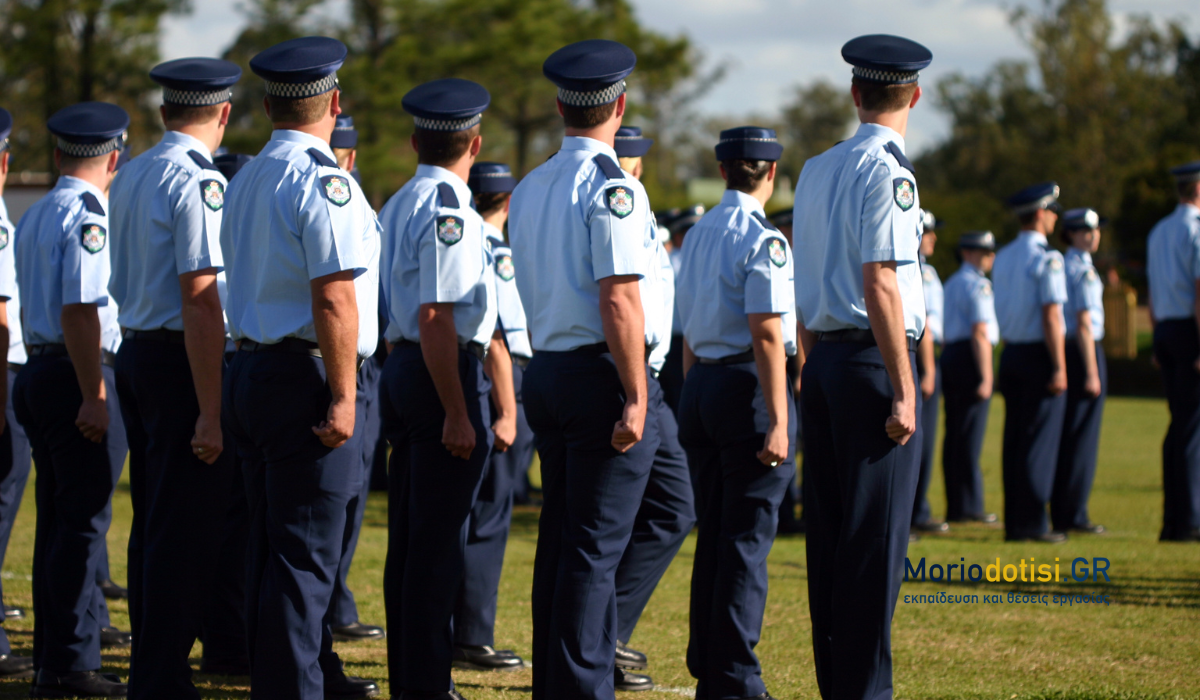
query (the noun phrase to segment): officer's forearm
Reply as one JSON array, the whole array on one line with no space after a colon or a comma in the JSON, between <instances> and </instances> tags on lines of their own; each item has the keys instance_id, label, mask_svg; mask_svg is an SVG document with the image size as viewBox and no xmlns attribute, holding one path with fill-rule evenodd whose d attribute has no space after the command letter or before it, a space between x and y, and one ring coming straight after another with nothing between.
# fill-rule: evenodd
<instances>
[{"instance_id":1,"label":"officer's forearm","mask_svg":"<svg viewBox=\"0 0 1200 700\"><path fill-rule=\"evenodd\" d=\"M326 379L335 402L354 401L356 396L357 364L357 340L359 323L352 269L315 279L310 283L312 295L312 311L315 330L326 370Z\"/></svg>"},{"instance_id":2,"label":"officer's forearm","mask_svg":"<svg viewBox=\"0 0 1200 700\"><path fill-rule=\"evenodd\" d=\"M465 419L468 413L458 370L459 358L458 338L453 313L453 304L449 303L421 304L419 315L420 344L424 361L433 381L444 411L449 416L456 419Z\"/></svg>"},{"instance_id":3,"label":"officer's forearm","mask_svg":"<svg viewBox=\"0 0 1200 700\"><path fill-rule=\"evenodd\" d=\"M1078 324L1077 341L1084 364L1086 376L1090 378L1098 376L1094 335L1092 330L1090 312L1085 310L1080 312L1078 318Z\"/></svg>"},{"instance_id":4,"label":"officer's forearm","mask_svg":"<svg viewBox=\"0 0 1200 700\"><path fill-rule=\"evenodd\" d=\"M993 367L993 347L988 337L986 323L976 323L973 327L971 340L974 358L978 368L982 382L990 385L992 381Z\"/></svg>"},{"instance_id":5,"label":"officer's forearm","mask_svg":"<svg viewBox=\"0 0 1200 700\"><path fill-rule=\"evenodd\" d=\"M1053 370L1057 371L1065 367L1065 338L1060 304L1047 304L1042 307L1042 322L1045 341L1052 363Z\"/></svg>"},{"instance_id":6,"label":"officer's forearm","mask_svg":"<svg viewBox=\"0 0 1200 700\"><path fill-rule=\"evenodd\" d=\"M645 320L637 278L633 276L615 276L601 280L600 309L603 330L609 349L613 356L626 396L626 403L644 406L648 403L645 367Z\"/></svg>"},{"instance_id":7,"label":"officer's forearm","mask_svg":"<svg viewBox=\"0 0 1200 700\"><path fill-rule=\"evenodd\" d=\"M498 413L497 418L515 416L517 411L511 357L501 331L497 330L492 339L484 368L491 380L492 386L490 394Z\"/></svg>"},{"instance_id":8,"label":"officer's forearm","mask_svg":"<svg viewBox=\"0 0 1200 700\"><path fill-rule=\"evenodd\" d=\"M922 338L918 347L918 361L921 366L923 376L934 376L936 372L934 346L933 336L929 329L928 320L927 316L926 330Z\"/></svg>"},{"instance_id":9,"label":"officer's forearm","mask_svg":"<svg viewBox=\"0 0 1200 700\"><path fill-rule=\"evenodd\" d=\"M84 400L103 400L107 397L101 369L101 327L96 304L67 304L63 306L60 318L67 350L73 365Z\"/></svg>"},{"instance_id":10,"label":"officer's forearm","mask_svg":"<svg viewBox=\"0 0 1200 700\"><path fill-rule=\"evenodd\" d=\"M695 364L697 359L694 353L690 347L685 341L683 345L683 354L682 358L683 376L686 377L690 370Z\"/></svg>"},{"instance_id":11,"label":"officer's forearm","mask_svg":"<svg viewBox=\"0 0 1200 700\"><path fill-rule=\"evenodd\" d=\"M896 398L902 400L915 399L915 383L909 362L903 304L897 283L895 262L863 264L864 299L871 329L882 356Z\"/></svg>"},{"instance_id":12,"label":"officer's forearm","mask_svg":"<svg viewBox=\"0 0 1200 700\"><path fill-rule=\"evenodd\" d=\"M224 325L217 286L215 269L211 268L179 276L182 299L182 316L185 346L200 411L202 415L218 418L220 414L223 355L225 346Z\"/></svg>"},{"instance_id":13,"label":"officer's forearm","mask_svg":"<svg viewBox=\"0 0 1200 700\"><path fill-rule=\"evenodd\" d=\"M797 321L797 334L798 346L797 363L798 369L802 371L808 355L812 350L816 343L816 334L808 330L803 323Z\"/></svg>"},{"instance_id":14,"label":"officer's forearm","mask_svg":"<svg viewBox=\"0 0 1200 700\"><path fill-rule=\"evenodd\" d=\"M787 404L788 398L787 390L786 353L783 337L781 319L779 314L756 313L747 315L752 339L752 346L770 426L786 425L788 418Z\"/></svg>"}]
</instances>

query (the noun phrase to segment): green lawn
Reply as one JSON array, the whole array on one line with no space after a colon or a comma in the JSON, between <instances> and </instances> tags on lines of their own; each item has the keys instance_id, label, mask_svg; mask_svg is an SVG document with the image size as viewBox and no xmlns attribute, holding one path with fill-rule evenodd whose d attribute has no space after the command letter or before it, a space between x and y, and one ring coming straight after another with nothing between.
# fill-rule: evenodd
<instances>
[{"instance_id":1,"label":"green lawn","mask_svg":"<svg viewBox=\"0 0 1200 700\"><path fill-rule=\"evenodd\" d=\"M946 536L928 537L910 547L910 558L935 563L1017 563L1031 557L1044 564L1058 556L1065 579L1073 557L1108 557L1112 583L905 583L901 594L1002 594L1016 590L1040 593L1107 593L1113 604L1066 607L1006 603L950 605L898 604L893 637L897 698L1094 699L1200 698L1200 545L1159 544L1156 539L1161 517L1160 442L1168 421L1164 402L1158 400L1111 398L1105 420L1098 477L1091 505L1092 518L1110 528L1104 537L1075 537L1064 545L1004 544L1000 529L983 526L957 527ZM767 687L779 700L818 697L812 666L804 539L780 538L771 556L771 593L760 651ZM677 698L695 685L685 669L688 588L694 539L689 539L646 611L631 645L650 654L652 675L664 691L640 694L644 698ZM530 646L529 593L536 536L536 510L524 509L516 514L501 591L497 643L527 655ZM383 622L382 569L386 545L385 497L373 493L352 578L364 623ZM31 485L11 543L3 576L8 603L29 607L33 514ZM468 699L519 698L529 693L530 671L506 674L456 673L459 688ZM990 511L1002 512L999 447L1003 405L999 398L993 404L984 465ZM352 673L386 681L384 644L362 643L337 647ZM124 580L124 548L130 516L127 487L117 493L115 522L109 538L114 576ZM248 697L248 688L201 676L205 697ZM31 620L6 624L17 653L31 653ZM28 681L0 683L0 698L26 696ZM127 673L127 655L120 652L104 656L109 669ZM930 493L936 515L944 503L939 472ZM125 606L114 605L116 623L127 629Z\"/></svg>"}]
</instances>

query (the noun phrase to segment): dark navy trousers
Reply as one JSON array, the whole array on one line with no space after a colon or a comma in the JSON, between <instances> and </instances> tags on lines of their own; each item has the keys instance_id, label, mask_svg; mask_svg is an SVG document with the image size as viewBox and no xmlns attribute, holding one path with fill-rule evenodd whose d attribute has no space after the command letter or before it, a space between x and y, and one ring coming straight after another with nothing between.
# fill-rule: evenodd
<instances>
[{"instance_id":1,"label":"dark navy trousers","mask_svg":"<svg viewBox=\"0 0 1200 700\"><path fill-rule=\"evenodd\" d=\"M217 558L222 542L218 535L235 477L232 462L225 450L211 466L194 456L191 443L200 412L185 344L158 340L125 339L117 356L117 388L130 447L130 484L134 514L129 544L129 604L133 641L130 686L131 698L200 698L191 680L189 655L195 640L201 636L204 607L215 578ZM231 443L224 450L236 449Z\"/></svg>"},{"instance_id":2,"label":"dark navy trousers","mask_svg":"<svg viewBox=\"0 0 1200 700\"><path fill-rule=\"evenodd\" d=\"M807 524L807 555L815 666L820 695L827 700L886 700L892 697L891 623L902 579L922 447L921 424L903 447L887 436L885 426L892 410L893 388L877 346L860 343L817 342L804 365L801 402L809 494ZM915 353L909 353L910 369L915 379ZM918 388L916 412L920 416L923 402Z\"/></svg>"},{"instance_id":3,"label":"dark navy trousers","mask_svg":"<svg viewBox=\"0 0 1200 700\"><path fill-rule=\"evenodd\" d=\"M1086 373L1078 342L1068 337L1065 350L1068 379L1065 415L1050 503L1051 519L1055 530L1064 531L1089 524L1088 504L1096 469L1103 411L1108 384L1106 358L1100 341L1095 343L1095 353L1101 388L1099 397L1089 397L1083 392Z\"/></svg>"},{"instance_id":4,"label":"dark navy trousers","mask_svg":"<svg viewBox=\"0 0 1200 700\"><path fill-rule=\"evenodd\" d=\"M990 399L979 400L977 390L982 378L974 356L971 340L949 343L942 351L940 365L946 421L943 445L943 472L947 502L946 521L958 521L984 515L984 486L979 460L987 427Z\"/></svg>"},{"instance_id":5,"label":"dark navy trousers","mask_svg":"<svg viewBox=\"0 0 1200 700\"><path fill-rule=\"evenodd\" d=\"M517 434L514 442L505 452L491 451L469 520L464 560L464 575L454 612L454 644L461 646L495 646L494 636L498 591L511 521L514 494L530 466L533 454L533 436L525 417L521 391L523 380L523 368L514 363L513 368L514 387L517 398Z\"/></svg>"},{"instance_id":6,"label":"dark navy trousers","mask_svg":"<svg viewBox=\"0 0 1200 700\"><path fill-rule=\"evenodd\" d=\"M8 389L8 400L5 410L5 429L0 435L0 568L2 568L13 527L23 496L32 465L30 444L24 428L16 418L13 408L13 387L17 372L10 368L7 375ZM6 633L0 627L0 655L11 654L11 649ZM0 588L0 604L3 604L3 594Z\"/></svg>"},{"instance_id":7,"label":"dark navy trousers","mask_svg":"<svg viewBox=\"0 0 1200 700\"><path fill-rule=\"evenodd\" d=\"M254 697L323 700L326 679L342 672L340 662L333 652L328 613L344 545L348 502L361 491L361 415L357 415L354 436L336 450L324 446L311 429L326 419L331 397L322 360L305 354L265 351L256 352L238 351L225 374L223 419L237 443L245 481L250 521L247 556L246 619Z\"/></svg>"},{"instance_id":8,"label":"dark navy trousers","mask_svg":"<svg viewBox=\"0 0 1200 700\"><path fill-rule=\"evenodd\" d=\"M107 437L98 444L85 439L75 424L82 399L72 361L65 354L31 357L14 382L13 401L16 417L27 431L36 468L37 531L34 549L33 584L34 614L34 667L58 673L99 669L101 664L100 639L101 618L108 618L103 596L95 582L111 512L110 502L119 472L114 471L107 447Z\"/></svg>"},{"instance_id":9,"label":"dark navy trousers","mask_svg":"<svg viewBox=\"0 0 1200 700\"><path fill-rule=\"evenodd\" d=\"M128 452L127 437L117 391L114 368L104 365L102 371L106 387L106 404L111 422L105 437L111 466L115 475L113 480L118 481L123 470ZM100 559L96 571L96 583L101 584L111 579L107 539L102 542ZM110 627L111 623L106 601L99 611L100 627ZM104 514L104 531L108 531L112 518L112 505L111 498Z\"/></svg>"},{"instance_id":10,"label":"dark navy trousers","mask_svg":"<svg viewBox=\"0 0 1200 700\"><path fill-rule=\"evenodd\" d=\"M205 661L211 663L237 665L248 663L248 655L246 611L247 543L249 535L249 516L244 472L234 439L227 433L225 454L231 463L232 478L225 503L227 509L212 533L219 542L213 579L204 603L202 630L203 656Z\"/></svg>"},{"instance_id":11,"label":"dark navy trousers","mask_svg":"<svg viewBox=\"0 0 1200 700\"><path fill-rule=\"evenodd\" d=\"M687 660L688 671L697 679L697 700L722 700L753 697L766 692L755 650L760 637L768 590L767 559L776 535L779 506L795 476L795 463L791 457L773 468L760 463L755 454L761 450L769 422L755 362L726 365L695 364L690 370L683 388L679 414L680 438L700 487L696 494L698 533L691 583L690 626ZM788 387L788 435L795 435L797 417Z\"/></svg>"},{"instance_id":12,"label":"dark navy trousers","mask_svg":"<svg viewBox=\"0 0 1200 700\"><path fill-rule=\"evenodd\" d=\"M1013 539L1041 535L1049 530L1046 508L1050 499L1054 481L1067 397L1065 392L1055 397L1047 392L1047 386L1052 375L1051 358L1044 342L1007 344L1001 356L999 372L999 388L1005 398L1005 421L1003 443L1004 520L1007 537Z\"/></svg>"},{"instance_id":13,"label":"dark navy trousers","mask_svg":"<svg viewBox=\"0 0 1200 700\"><path fill-rule=\"evenodd\" d=\"M1163 445L1163 479L1164 505L1162 539L1170 539L1186 535L1189 530L1200 528L1200 374L1194 367L1200 356L1200 336L1194 319L1160 320L1154 328L1154 351L1161 368L1171 420Z\"/></svg>"},{"instance_id":14,"label":"dark navy trousers","mask_svg":"<svg viewBox=\"0 0 1200 700\"><path fill-rule=\"evenodd\" d=\"M936 372L934 393L922 405L922 411L919 417L921 424L921 460L912 519L913 526L933 520L927 494L929 486L932 481L939 411L943 388L943 378L940 372ZM920 363L918 363L918 379L922 376Z\"/></svg>"},{"instance_id":15,"label":"dark navy trousers","mask_svg":"<svg viewBox=\"0 0 1200 700\"><path fill-rule=\"evenodd\" d=\"M657 416L648 409L642 439L623 454L611 447L613 428L623 415L625 396L613 358L603 343L566 352L538 351L525 372L523 391L526 413L541 460L544 504L540 517L532 596L533 612L533 700L611 700L614 696L615 649L617 641L616 573L629 541L659 442Z\"/></svg>"},{"instance_id":16,"label":"dark navy trousers","mask_svg":"<svg viewBox=\"0 0 1200 700\"><path fill-rule=\"evenodd\" d=\"M648 382L649 407L655 413L660 439L630 539L616 572L617 632L619 641L629 642L640 618L654 591L696 522L693 486L687 458L679 439L679 429L675 415L665 401L662 387L658 379L651 377Z\"/></svg>"},{"instance_id":17,"label":"dark navy trousers","mask_svg":"<svg viewBox=\"0 0 1200 700\"><path fill-rule=\"evenodd\" d=\"M453 613L463 579L468 522L493 442L488 396L490 382L483 371L483 363L471 353L459 350L458 362L459 376L477 442L469 460L453 457L442 443L445 413L418 343L397 344L384 365L383 381L387 389L385 411L391 414L393 455L389 478L389 543L384 575L389 675L393 696L401 692L442 692L452 689L451 669L454 642Z\"/></svg>"}]
</instances>

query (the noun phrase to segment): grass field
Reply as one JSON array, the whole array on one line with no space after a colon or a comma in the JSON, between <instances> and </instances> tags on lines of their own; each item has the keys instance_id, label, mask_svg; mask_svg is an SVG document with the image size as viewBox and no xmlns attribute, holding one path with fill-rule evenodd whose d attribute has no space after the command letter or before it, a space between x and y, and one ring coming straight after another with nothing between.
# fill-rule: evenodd
<instances>
[{"instance_id":1,"label":"grass field","mask_svg":"<svg viewBox=\"0 0 1200 700\"><path fill-rule=\"evenodd\" d=\"M974 698L1067 700L1200 698L1200 545L1157 543L1162 508L1159 447L1168 421L1165 403L1159 400L1110 398L1104 424L1099 470L1091 505L1092 518L1110 528L1107 536L1075 537L1063 545L1005 544L999 528L967 525L910 546L910 559L936 563L1016 564L1031 557L1043 564L1058 556L1066 579L1072 558L1109 558L1111 583L905 583L896 612L893 637L897 699ZM770 559L771 590L762 642L758 648L768 689L780 700L818 697L813 671L803 536L778 539ZM650 672L662 690L639 695L645 700L677 698L695 688L683 662L687 639L687 611L693 535L663 579L630 645L650 654ZM529 591L536 538L536 510L522 508L515 516L501 590L497 643L527 656L531 640ZM373 493L351 579L364 623L381 623L384 617L381 587L386 541L385 497ZM902 596L936 593L986 595L1011 592L1107 594L1112 604L1063 607L1024 603L988 603L949 605L905 604ZM34 505L30 486L5 562L4 586L8 604L29 607ZM460 690L469 700L514 699L529 695L530 671L505 674L455 673ZM999 397L993 404L984 460L988 510L1001 513L1000 450L1003 405ZM353 674L381 680L387 687L384 643L339 644L338 649ZM109 537L114 577L122 581L130 510L127 484L116 493L114 525ZM245 698L249 688L210 677L197 677L206 698ZM31 620L6 623L16 653L31 654ZM30 688L27 681L0 682L0 698L24 697ZM128 655L119 652L105 655L106 669L126 674ZM936 516L945 509L939 471L930 494ZM128 629L125 606L120 602L113 607L115 623Z\"/></svg>"}]
</instances>

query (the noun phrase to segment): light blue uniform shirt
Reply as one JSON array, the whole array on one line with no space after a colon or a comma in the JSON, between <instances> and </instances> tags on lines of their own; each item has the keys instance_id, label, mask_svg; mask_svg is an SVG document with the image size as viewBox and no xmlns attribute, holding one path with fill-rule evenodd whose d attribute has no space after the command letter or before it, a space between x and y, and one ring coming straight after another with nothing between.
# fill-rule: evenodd
<instances>
[{"instance_id":1,"label":"light blue uniform shirt","mask_svg":"<svg viewBox=\"0 0 1200 700\"><path fill-rule=\"evenodd\" d=\"M1194 319L1195 285L1200 278L1200 209L1188 204L1179 204L1172 213L1157 223L1149 235L1147 246L1147 272L1153 315L1156 320Z\"/></svg>"},{"instance_id":2,"label":"light blue uniform shirt","mask_svg":"<svg viewBox=\"0 0 1200 700\"><path fill-rule=\"evenodd\" d=\"M1043 233L1022 230L1017 239L1002 248L996 255L992 275L995 292L995 303L1000 333L1007 343L1031 343L1045 341L1041 310L1048 304L1059 305L1058 312L1062 318L1062 305L1068 301L1062 254L1049 247Z\"/></svg>"},{"instance_id":3,"label":"light blue uniform shirt","mask_svg":"<svg viewBox=\"0 0 1200 700\"><path fill-rule=\"evenodd\" d=\"M1090 319L1094 340L1103 340L1105 315L1103 301L1103 284L1093 264L1091 254L1073 247L1067 250L1064 261L1068 298L1064 308L1066 335L1070 337L1078 334L1079 313L1086 310L1090 312Z\"/></svg>"},{"instance_id":4,"label":"light blue uniform shirt","mask_svg":"<svg viewBox=\"0 0 1200 700\"><path fill-rule=\"evenodd\" d=\"M496 286L482 219L472 207L472 195L465 182L449 170L431 165L418 165L415 176L388 200L381 212L383 231L383 252L381 260L381 276L389 318L386 338L393 344L403 340L419 342L419 308L421 304L453 303L453 315L459 343L477 342L487 347L497 327ZM445 200L439 192L441 182L452 188L457 203Z\"/></svg>"},{"instance_id":5,"label":"light blue uniform shirt","mask_svg":"<svg viewBox=\"0 0 1200 700\"><path fill-rule=\"evenodd\" d=\"M521 179L512 196L508 229L514 260L524 270L536 273L518 275L517 280L532 332L532 346L535 351L566 351L605 341L599 308L600 280L614 276L634 276L641 278L653 273L653 216L642 184L619 169L614 148L591 138L566 136L559 152ZM617 171L611 180L595 158L606 156Z\"/></svg>"},{"instance_id":6,"label":"light blue uniform shirt","mask_svg":"<svg viewBox=\"0 0 1200 700\"><path fill-rule=\"evenodd\" d=\"M6 360L13 364L24 364L27 359L21 330L19 293L16 276L15 255L15 228L9 219L6 204L0 198L0 297L7 298L6 311L9 334L9 346Z\"/></svg>"},{"instance_id":7,"label":"light blue uniform shirt","mask_svg":"<svg viewBox=\"0 0 1200 700\"><path fill-rule=\"evenodd\" d=\"M786 353L796 354L796 326L792 252L781 233L765 224L765 213L757 200L741 191L726 190L720 203L705 214L690 231L682 251L682 270L676 286L677 303L683 323L684 340L698 358L718 359L742 353L753 348L747 314L778 313L781 317Z\"/></svg>"},{"instance_id":8,"label":"light blue uniform shirt","mask_svg":"<svg viewBox=\"0 0 1200 700\"><path fill-rule=\"evenodd\" d=\"M122 167L111 188L110 220L114 235L111 245L112 275L108 289L120 307L120 326L140 330L166 329L183 331L180 276L208 268L222 269L224 264L219 239L226 179L218 169L204 167L188 153L194 153L211 165L211 153L203 143L189 135L169 130L158 144Z\"/></svg>"},{"instance_id":9,"label":"light blue uniform shirt","mask_svg":"<svg viewBox=\"0 0 1200 700\"><path fill-rule=\"evenodd\" d=\"M999 329L996 317L995 300L991 282L976 267L964 262L958 271L948 279L944 288L944 342L948 344L970 339L973 334L974 324L986 323L988 339L994 347L999 341Z\"/></svg>"},{"instance_id":10,"label":"light blue uniform shirt","mask_svg":"<svg viewBox=\"0 0 1200 700\"><path fill-rule=\"evenodd\" d=\"M935 343L942 344L944 335L943 329L944 323L944 292L942 282L935 268L922 258L921 267L923 294L926 307L927 329Z\"/></svg>"},{"instance_id":11,"label":"light blue uniform shirt","mask_svg":"<svg viewBox=\"0 0 1200 700\"><path fill-rule=\"evenodd\" d=\"M527 321L516 281L516 269L512 259L512 252L500 230L484 221L483 227L491 249L494 266L498 314L506 339L509 352L516 357L531 358L533 353L529 341Z\"/></svg>"},{"instance_id":12,"label":"light blue uniform shirt","mask_svg":"<svg viewBox=\"0 0 1200 700\"><path fill-rule=\"evenodd\" d=\"M824 332L848 329L870 329L864 296L862 264L874 262L895 262L897 282L903 306L906 335L918 339L925 330L926 314L919 262L919 247L923 224L914 173L899 160L904 150L904 138L892 129L876 124L861 124L854 136L806 162L798 181L795 195L793 240L796 252L795 290L798 319L811 331Z\"/></svg>"},{"instance_id":13,"label":"light blue uniform shirt","mask_svg":"<svg viewBox=\"0 0 1200 700\"><path fill-rule=\"evenodd\" d=\"M111 301L107 289L110 273L108 216L103 192L88 182L71 176L62 176L51 191L26 212L16 230L16 270L20 296L24 303L24 334L26 343L33 345L65 343L60 318L63 306L70 304L97 304L102 335L101 348L115 353L121 343L116 304ZM93 205L106 213L92 212L84 202L88 194L92 199Z\"/></svg>"},{"instance_id":14,"label":"light blue uniform shirt","mask_svg":"<svg viewBox=\"0 0 1200 700\"><path fill-rule=\"evenodd\" d=\"M671 259L663 245L663 229L655 229L656 246L652 263L652 273L641 279L641 290L646 328L647 344L652 347L647 363L654 372L661 372L671 347L674 318L676 314L675 292L676 278Z\"/></svg>"},{"instance_id":15,"label":"light blue uniform shirt","mask_svg":"<svg viewBox=\"0 0 1200 700\"><path fill-rule=\"evenodd\" d=\"M258 156L244 167L227 190L220 237L227 275L227 315L231 337L270 345L291 337L318 342L313 319L310 280L353 269L358 315L357 355L364 358L374 353L378 343L379 237L378 221L356 181L340 168L322 163L336 162L328 144L307 133L277 129Z\"/></svg>"}]
</instances>

